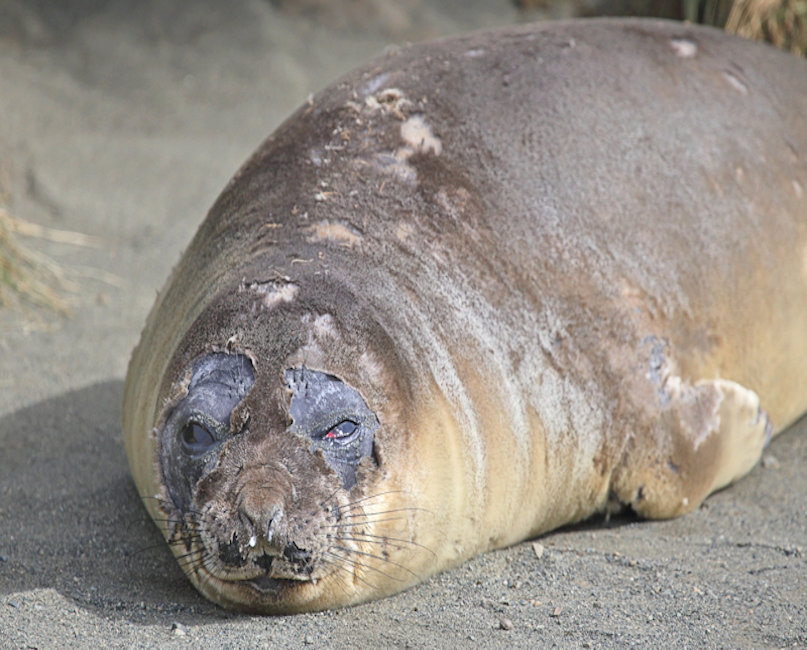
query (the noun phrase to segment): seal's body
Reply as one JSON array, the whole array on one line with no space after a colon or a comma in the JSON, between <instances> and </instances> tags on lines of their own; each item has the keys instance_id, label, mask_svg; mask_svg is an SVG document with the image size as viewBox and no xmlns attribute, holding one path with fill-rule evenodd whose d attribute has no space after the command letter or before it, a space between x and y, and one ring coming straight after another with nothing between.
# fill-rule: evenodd
<instances>
[{"instance_id":1,"label":"seal's body","mask_svg":"<svg viewBox=\"0 0 807 650\"><path fill-rule=\"evenodd\" d=\"M629 507L646 517L672 517L694 509L710 493L748 472L768 439L807 409L807 66L804 61L713 30L657 21L624 20L548 24L486 32L400 50L366 66L321 93L272 134L225 188L160 296L131 362L124 398L124 431L132 472L145 501L196 587L221 605L259 612L289 612L339 606L389 594L471 556L610 509Z\"/></svg>"}]
</instances>

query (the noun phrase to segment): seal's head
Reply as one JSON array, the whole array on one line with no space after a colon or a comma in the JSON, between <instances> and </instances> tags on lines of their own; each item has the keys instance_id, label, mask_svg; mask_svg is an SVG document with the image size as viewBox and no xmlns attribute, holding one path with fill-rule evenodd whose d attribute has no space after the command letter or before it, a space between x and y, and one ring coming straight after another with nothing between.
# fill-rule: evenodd
<instances>
[{"instance_id":1,"label":"seal's head","mask_svg":"<svg viewBox=\"0 0 807 650\"><path fill-rule=\"evenodd\" d=\"M265 598L289 602L288 592L329 577L335 569L351 573L361 549L372 539L366 529L373 521L362 506L363 497L351 497L360 467L377 467L373 441L380 422L357 391L334 376L301 366L284 371L282 391L287 392L287 408L277 409L271 425L258 426L249 416L246 398L254 384L254 364L244 353L213 352L202 356L192 365L186 392L170 409L158 434L159 462L167 494L165 508L174 524L173 541L188 558L189 568L203 587L242 600Z\"/></svg>"},{"instance_id":2,"label":"seal's head","mask_svg":"<svg viewBox=\"0 0 807 650\"><path fill-rule=\"evenodd\" d=\"M402 388L378 359L386 338L376 322L358 312L363 308L338 283L314 277L259 279L253 271L232 284L197 315L165 364L160 385L149 387L156 396L150 448L135 457L134 468L146 482L152 474L157 481L148 504L186 573L202 593L220 604L254 612L289 612L345 605L400 588L413 581L416 574L401 570L400 556L418 550L410 532L413 510L406 505L406 495L383 461L386 450L379 434L383 425L394 431L403 426L403 414L394 411L385 396Z\"/></svg>"}]
</instances>

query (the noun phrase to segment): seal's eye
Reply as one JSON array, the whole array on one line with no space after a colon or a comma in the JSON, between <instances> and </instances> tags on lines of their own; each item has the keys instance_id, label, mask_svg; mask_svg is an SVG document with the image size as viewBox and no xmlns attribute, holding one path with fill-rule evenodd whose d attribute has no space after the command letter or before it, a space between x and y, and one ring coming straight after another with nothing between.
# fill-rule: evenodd
<instances>
[{"instance_id":1,"label":"seal's eye","mask_svg":"<svg viewBox=\"0 0 807 650\"><path fill-rule=\"evenodd\" d=\"M183 447L187 453L194 455L198 455L202 454L215 444L216 440L213 434L206 428L202 425L196 422L190 421L181 429L181 438Z\"/></svg>"},{"instance_id":2,"label":"seal's eye","mask_svg":"<svg viewBox=\"0 0 807 650\"><path fill-rule=\"evenodd\" d=\"M291 421L287 431L302 441L310 441L309 452L320 455L325 461L342 479L342 485L345 490L350 490L356 485L358 468L363 458L369 458L377 467L378 463L374 450L374 437L381 424L358 391L333 375L308 369L303 366L286 370L284 376L287 386L292 393L288 411Z\"/></svg>"},{"instance_id":3,"label":"seal's eye","mask_svg":"<svg viewBox=\"0 0 807 650\"><path fill-rule=\"evenodd\" d=\"M327 431L322 437L325 440L333 441L341 443L345 443L352 439L357 431L358 427L357 423L349 420L344 420Z\"/></svg>"}]
</instances>

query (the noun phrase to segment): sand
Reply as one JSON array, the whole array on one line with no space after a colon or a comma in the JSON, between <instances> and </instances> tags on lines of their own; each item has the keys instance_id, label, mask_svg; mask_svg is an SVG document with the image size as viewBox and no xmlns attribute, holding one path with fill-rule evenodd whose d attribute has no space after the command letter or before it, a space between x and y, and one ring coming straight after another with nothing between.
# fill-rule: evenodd
<instances>
[{"instance_id":1,"label":"sand","mask_svg":"<svg viewBox=\"0 0 807 650\"><path fill-rule=\"evenodd\" d=\"M85 0L71 3L6 0L0 3L0 187L13 214L45 226L99 236L103 245L95 248L28 239L25 243L50 255L79 289L69 294L74 313L65 318L40 310L0 311L0 648L207 646L213 648L342 647L668 647L807 647L807 422L801 422L776 440L752 475L708 500L700 510L677 521L600 520L479 558L393 598L341 611L291 617L251 617L226 612L201 598L182 575L143 508L129 477L120 430L120 400L127 362L154 296L224 183L260 141L311 93L357 64L395 44L521 20L514 8L503 0L431 3L417 0L322 3L272 3L259 0L150 2Z\"/></svg>"}]
</instances>

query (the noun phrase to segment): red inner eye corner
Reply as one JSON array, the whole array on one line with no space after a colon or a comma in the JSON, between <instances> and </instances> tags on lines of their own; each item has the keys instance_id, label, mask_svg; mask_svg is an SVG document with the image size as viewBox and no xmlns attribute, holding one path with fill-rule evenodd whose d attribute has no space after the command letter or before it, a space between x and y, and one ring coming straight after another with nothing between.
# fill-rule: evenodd
<instances>
[{"instance_id":1,"label":"red inner eye corner","mask_svg":"<svg viewBox=\"0 0 807 650\"><path fill-rule=\"evenodd\" d=\"M329 431L324 437L324 438L329 439L334 439L337 437L335 432L333 431Z\"/></svg>"}]
</instances>

